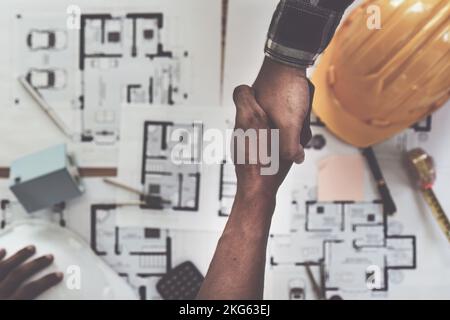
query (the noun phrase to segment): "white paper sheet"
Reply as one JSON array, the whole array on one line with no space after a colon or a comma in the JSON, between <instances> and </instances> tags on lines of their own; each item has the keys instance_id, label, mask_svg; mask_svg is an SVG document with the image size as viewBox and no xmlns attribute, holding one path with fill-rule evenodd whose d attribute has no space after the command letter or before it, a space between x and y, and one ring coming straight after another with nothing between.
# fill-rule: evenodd
<instances>
[{"instance_id":1,"label":"white paper sheet","mask_svg":"<svg viewBox=\"0 0 450 320\"><path fill-rule=\"evenodd\" d=\"M0 32L6 48L0 53L1 71L0 96L3 102L1 107L0 130L3 137L0 141L0 167L7 167L13 159L34 150L38 150L57 143L66 142L76 151L80 165L86 167L115 167L117 163L117 136L120 129L120 100L141 101L145 104L158 99L172 103L165 96L167 81L180 81L180 88L171 93L181 97L173 103L186 105L205 104L218 104L220 99L221 27L221 0L194 0L187 2L161 0L149 2L142 0L127 1L81 0L76 3L82 14L94 13L113 16L107 25L108 30L120 30L124 33L119 38L123 47L112 43L97 45L88 36L95 38L95 19L86 22L85 42L79 36L80 30L66 28L71 16L66 9L75 3L68 0L42 0L38 1L2 1L0 14L2 27ZM40 89L41 94L75 135L70 140L64 136L18 83L17 76L26 74L33 69L33 79L41 84L51 83L49 72L54 72L56 86L63 84L62 88ZM143 40L139 33L136 42L137 55L131 57L133 22L128 14L137 14L161 12L163 21L161 34L154 33L152 40ZM47 50L28 49L27 38L32 30L55 30L58 48ZM144 53L156 51L156 45L143 43L160 41L163 50L183 61L170 65L169 58L144 57ZM153 18L136 18L137 32L152 28ZM95 54L85 60L85 68L81 71L81 49L83 45L86 54ZM33 46L42 45L42 39L49 36L31 36ZM94 55L103 53L121 53L118 57L102 58ZM87 135L96 137L93 142L80 142L81 137ZM153 94L148 93L147 86L153 86ZM99 108L106 108L102 116ZM148 84L151 74L154 81ZM81 109L81 100L85 104Z\"/></svg>"},{"instance_id":2,"label":"white paper sheet","mask_svg":"<svg viewBox=\"0 0 450 320\"><path fill-rule=\"evenodd\" d=\"M227 123L224 110L217 106L201 107L188 114L183 112L182 107L177 107L171 111L163 108L150 108L135 107L124 110L121 137L119 175L118 180L130 186L144 190L141 182L142 178L144 125L145 121L162 122L168 121L179 124L203 123L205 133L210 129L219 130L226 133ZM207 159L202 159L200 166L199 206L197 210L192 211L173 209L171 205L163 210L143 210L139 208L122 208L118 215L118 224L123 225L153 225L159 227L192 230L190 229L209 230L222 230L227 219L219 214L220 206L219 196L220 188L220 161L211 164ZM289 213L290 183L288 178L278 195L277 218L273 221L273 233L286 233L289 229ZM134 194L124 193L123 198L118 198L117 201L130 200L136 201L140 198ZM228 142L223 140L223 147L229 150Z\"/></svg>"}]
</instances>

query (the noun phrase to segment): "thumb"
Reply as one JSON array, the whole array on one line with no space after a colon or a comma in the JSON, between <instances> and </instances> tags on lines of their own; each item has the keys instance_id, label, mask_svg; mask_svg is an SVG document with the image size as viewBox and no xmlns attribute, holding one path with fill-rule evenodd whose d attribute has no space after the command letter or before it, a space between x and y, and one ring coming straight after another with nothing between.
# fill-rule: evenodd
<instances>
[{"instance_id":1,"label":"thumb","mask_svg":"<svg viewBox=\"0 0 450 320\"><path fill-rule=\"evenodd\" d=\"M245 109L244 106L249 105L256 103L254 95L254 92L252 88L246 85L240 85L234 89L233 95L233 99L235 104L235 106L238 111L241 109Z\"/></svg>"}]
</instances>

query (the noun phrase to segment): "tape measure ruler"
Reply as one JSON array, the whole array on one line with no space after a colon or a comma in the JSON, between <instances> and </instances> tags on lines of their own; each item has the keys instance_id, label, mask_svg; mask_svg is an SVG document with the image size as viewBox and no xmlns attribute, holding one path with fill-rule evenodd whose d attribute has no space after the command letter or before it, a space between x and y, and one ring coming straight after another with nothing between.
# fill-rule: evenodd
<instances>
[{"instance_id":1,"label":"tape measure ruler","mask_svg":"<svg viewBox=\"0 0 450 320\"><path fill-rule=\"evenodd\" d=\"M436 172L433 158L422 149L418 148L412 150L407 153L407 160L409 171L411 176L418 185L422 193L424 198L431 210L440 227L450 243L450 221L444 211L432 188L436 178Z\"/></svg>"}]
</instances>

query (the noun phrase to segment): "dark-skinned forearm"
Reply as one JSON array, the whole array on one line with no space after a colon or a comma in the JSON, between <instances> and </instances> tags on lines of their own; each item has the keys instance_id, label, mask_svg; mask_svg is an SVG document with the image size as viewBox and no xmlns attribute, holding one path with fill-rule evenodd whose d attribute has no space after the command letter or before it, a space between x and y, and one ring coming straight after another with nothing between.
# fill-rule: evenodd
<instances>
[{"instance_id":1,"label":"dark-skinned forearm","mask_svg":"<svg viewBox=\"0 0 450 320\"><path fill-rule=\"evenodd\" d=\"M238 190L231 214L222 236L219 242L208 272L197 299L247 299L254 300L263 298L266 250L272 216L275 206L275 196L270 195L265 197L260 196L241 196L249 192L242 192Z\"/></svg>"}]
</instances>

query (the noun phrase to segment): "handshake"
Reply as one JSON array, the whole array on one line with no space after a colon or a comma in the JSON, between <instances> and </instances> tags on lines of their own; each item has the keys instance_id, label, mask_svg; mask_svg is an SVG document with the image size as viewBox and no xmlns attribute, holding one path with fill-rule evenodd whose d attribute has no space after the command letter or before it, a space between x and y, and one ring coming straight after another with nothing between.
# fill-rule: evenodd
<instances>
[{"instance_id":1,"label":"handshake","mask_svg":"<svg viewBox=\"0 0 450 320\"><path fill-rule=\"evenodd\" d=\"M304 147L311 138L311 133L309 120L314 87L308 80L304 69L292 68L266 58L252 89L247 86L240 86L235 89L234 100L236 108L235 133L232 142L232 151L237 173L238 193L255 192L262 192L267 195L272 195L276 193L293 163L301 164L305 159ZM267 149L279 154L271 154L271 159L279 162L274 173L264 173L266 163L263 155L267 155ZM245 142L249 131L256 132L256 143ZM277 128L277 135L268 133ZM240 143L235 143L242 134L245 139L240 139ZM259 152L255 152L256 146L260 147ZM263 153L261 149L266 149Z\"/></svg>"},{"instance_id":2,"label":"handshake","mask_svg":"<svg viewBox=\"0 0 450 320\"><path fill-rule=\"evenodd\" d=\"M275 209L277 192L289 171L293 163L303 163L305 156L303 146L309 142L311 135L309 124L313 86L306 78L305 70L285 66L266 58L258 77L252 88L243 85L235 89L234 98L236 109L235 131L232 140L232 152L237 178L237 188L232 210L204 281L197 298L202 299L218 299L222 300L235 299L255 300L263 298L266 252L272 217ZM273 174L266 174L262 171L268 164L264 161L267 155L260 149L268 149L272 151L279 150L279 154L270 156L271 160L280 162ZM275 136L266 132L278 129L279 136L275 135L277 141L273 141ZM248 132L254 132L252 139L247 140ZM257 144L259 152L253 152ZM273 148L274 142L278 146ZM240 137L244 133L244 139Z\"/></svg>"}]
</instances>

